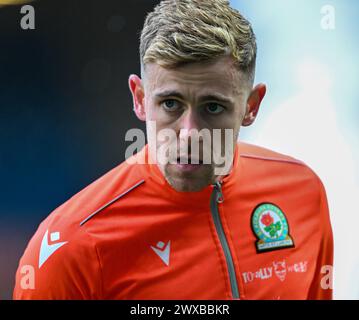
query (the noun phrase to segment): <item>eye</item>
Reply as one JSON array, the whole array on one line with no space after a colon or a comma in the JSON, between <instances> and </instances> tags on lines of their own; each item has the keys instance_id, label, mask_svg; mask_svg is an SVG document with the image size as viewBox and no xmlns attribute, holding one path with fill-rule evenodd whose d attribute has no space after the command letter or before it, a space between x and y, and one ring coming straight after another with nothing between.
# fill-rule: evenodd
<instances>
[{"instance_id":1,"label":"eye","mask_svg":"<svg viewBox=\"0 0 359 320\"><path fill-rule=\"evenodd\" d=\"M222 112L225 108L222 106L216 103L211 103L206 106L206 111L211 114L218 114Z\"/></svg>"},{"instance_id":2,"label":"eye","mask_svg":"<svg viewBox=\"0 0 359 320\"><path fill-rule=\"evenodd\" d=\"M179 105L177 101L172 99L170 99L163 101L161 104L163 105L164 109L171 112L172 111L174 111L178 109L179 107Z\"/></svg>"}]
</instances>

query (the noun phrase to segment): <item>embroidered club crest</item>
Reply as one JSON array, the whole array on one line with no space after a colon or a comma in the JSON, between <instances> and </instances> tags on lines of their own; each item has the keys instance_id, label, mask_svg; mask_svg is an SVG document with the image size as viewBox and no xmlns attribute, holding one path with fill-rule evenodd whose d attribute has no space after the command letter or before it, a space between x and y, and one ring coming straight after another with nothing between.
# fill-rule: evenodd
<instances>
[{"instance_id":1,"label":"embroidered club crest","mask_svg":"<svg viewBox=\"0 0 359 320\"><path fill-rule=\"evenodd\" d=\"M276 205L269 203L262 203L255 208L252 214L251 223L252 229L257 239L255 243L256 247L258 253L280 249L294 247L294 243L289 233L289 228L287 220L282 210Z\"/></svg>"}]
</instances>

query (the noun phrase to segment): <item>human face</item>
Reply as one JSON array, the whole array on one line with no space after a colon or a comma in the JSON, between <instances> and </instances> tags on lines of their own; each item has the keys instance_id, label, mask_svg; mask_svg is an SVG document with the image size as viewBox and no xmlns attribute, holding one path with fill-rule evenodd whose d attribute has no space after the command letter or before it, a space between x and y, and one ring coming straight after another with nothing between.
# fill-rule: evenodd
<instances>
[{"instance_id":1,"label":"human face","mask_svg":"<svg viewBox=\"0 0 359 320\"><path fill-rule=\"evenodd\" d=\"M130 87L134 97L135 111L139 118L146 121L149 148L152 154L156 151L156 159L168 158L167 163L158 163L159 168L170 185L178 191L198 191L217 180L216 168L219 164L214 161L213 153L231 155L226 161L232 162L234 151L240 128L250 109L247 104L251 89L247 76L235 67L230 57L222 57L212 61L191 63L174 68L165 68L155 63L147 64L144 73L144 79L140 81L130 77ZM198 157L191 154L191 143L194 139L193 132L202 132L203 128L209 135L209 140L202 137L198 141ZM173 138L166 141L161 140L160 132L164 129L174 132ZM163 147L165 143L175 147L177 153L174 158L166 153L170 149ZM214 129L220 129L220 139L214 139ZM212 161L203 163L204 157L208 154L212 155ZM230 133L230 144L225 139L225 129ZM181 158L187 160L190 164L181 164ZM183 140L188 142L183 144L185 148L180 147ZM149 127L155 124L154 131ZM198 160L198 164L190 163Z\"/></svg>"}]
</instances>

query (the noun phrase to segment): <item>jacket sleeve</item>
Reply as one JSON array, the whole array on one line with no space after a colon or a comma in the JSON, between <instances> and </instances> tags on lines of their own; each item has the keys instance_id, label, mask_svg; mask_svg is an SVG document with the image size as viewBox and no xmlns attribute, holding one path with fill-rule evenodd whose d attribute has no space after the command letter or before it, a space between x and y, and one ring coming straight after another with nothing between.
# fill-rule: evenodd
<instances>
[{"instance_id":1,"label":"jacket sleeve","mask_svg":"<svg viewBox=\"0 0 359 320\"><path fill-rule=\"evenodd\" d=\"M93 299L100 299L102 294L101 272L96 248L94 242L86 232L81 229L70 236L70 232L61 235L62 241L57 247L52 247L50 233L49 229L41 226L29 243L20 261L18 269L16 273L15 287L13 293L13 299L56 300L61 300L68 299L72 300ZM42 255L39 253L42 249ZM59 240L55 243L59 244Z\"/></svg>"},{"instance_id":2,"label":"jacket sleeve","mask_svg":"<svg viewBox=\"0 0 359 320\"><path fill-rule=\"evenodd\" d=\"M312 282L309 292L308 299L313 300L331 300L333 297L333 237L326 193L322 183L318 178L319 182L320 195L319 206L319 217L320 215L319 227L321 231L320 238L320 247L317 259L315 275Z\"/></svg>"}]
</instances>

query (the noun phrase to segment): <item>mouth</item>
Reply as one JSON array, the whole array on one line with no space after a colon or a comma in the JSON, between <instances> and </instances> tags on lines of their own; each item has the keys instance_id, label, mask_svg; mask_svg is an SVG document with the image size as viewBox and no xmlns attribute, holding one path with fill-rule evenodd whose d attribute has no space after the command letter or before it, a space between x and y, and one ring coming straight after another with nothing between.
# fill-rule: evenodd
<instances>
[{"instance_id":1,"label":"mouth","mask_svg":"<svg viewBox=\"0 0 359 320\"><path fill-rule=\"evenodd\" d=\"M203 160L197 158L185 157L178 157L177 160L177 164L184 165L201 165L203 164Z\"/></svg>"},{"instance_id":2,"label":"mouth","mask_svg":"<svg viewBox=\"0 0 359 320\"><path fill-rule=\"evenodd\" d=\"M203 161L200 159L196 159L185 157L179 157L177 158L177 162L175 165L178 170L185 172L193 172L203 167Z\"/></svg>"}]
</instances>

